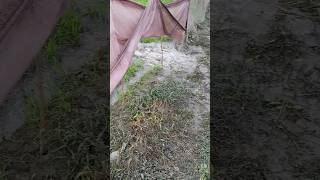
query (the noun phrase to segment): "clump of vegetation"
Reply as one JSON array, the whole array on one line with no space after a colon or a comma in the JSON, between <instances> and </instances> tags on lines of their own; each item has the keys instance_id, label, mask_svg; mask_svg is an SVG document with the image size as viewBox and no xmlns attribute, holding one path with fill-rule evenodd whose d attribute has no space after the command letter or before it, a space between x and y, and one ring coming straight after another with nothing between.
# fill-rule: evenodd
<instances>
[{"instance_id":1,"label":"clump of vegetation","mask_svg":"<svg viewBox=\"0 0 320 180\"><path fill-rule=\"evenodd\" d=\"M142 38L140 42L145 43L159 42L163 41L161 42L170 42L172 39L168 36L164 36L162 37L148 37Z\"/></svg>"},{"instance_id":2,"label":"clump of vegetation","mask_svg":"<svg viewBox=\"0 0 320 180\"><path fill-rule=\"evenodd\" d=\"M139 69L140 70L142 67L143 69L143 61L140 59L138 59L134 61L129 67L124 77L125 82L128 82L130 78L135 76Z\"/></svg>"},{"instance_id":3,"label":"clump of vegetation","mask_svg":"<svg viewBox=\"0 0 320 180\"><path fill-rule=\"evenodd\" d=\"M65 46L79 46L80 40L80 34L83 30L82 24L81 21L81 16L74 10L70 10L62 17L57 25L56 30L54 34L48 41L46 46L44 50L46 57L49 61L54 62L59 59L58 58L58 54L57 53L59 48L61 48Z\"/></svg>"},{"instance_id":4,"label":"clump of vegetation","mask_svg":"<svg viewBox=\"0 0 320 180\"><path fill-rule=\"evenodd\" d=\"M209 168L207 164L202 164L200 168L200 172L201 176L200 175L200 180L209 180Z\"/></svg>"},{"instance_id":5,"label":"clump of vegetation","mask_svg":"<svg viewBox=\"0 0 320 180\"><path fill-rule=\"evenodd\" d=\"M204 79L203 74L200 70L198 66L195 71L191 74L187 76L187 79L197 83L201 83L203 79Z\"/></svg>"},{"instance_id":6,"label":"clump of vegetation","mask_svg":"<svg viewBox=\"0 0 320 180\"><path fill-rule=\"evenodd\" d=\"M146 4L150 1L148 0L136 0L137 2L143 4L144 5L148 5ZM161 0L161 2L163 2L165 4L171 3L173 1L171 0Z\"/></svg>"},{"instance_id":7,"label":"clump of vegetation","mask_svg":"<svg viewBox=\"0 0 320 180\"><path fill-rule=\"evenodd\" d=\"M130 119L134 121L138 121L143 119L144 121L148 121L152 123L156 123L157 125L161 124L164 120L169 120L172 113L168 112L169 108L176 106L179 103L183 102L183 101L189 92L187 90L181 82L177 82L172 80L167 80L169 81L162 82L156 85L145 92L143 96L135 95L130 97L130 101L128 101L128 110L131 115Z\"/></svg>"},{"instance_id":8,"label":"clump of vegetation","mask_svg":"<svg viewBox=\"0 0 320 180\"><path fill-rule=\"evenodd\" d=\"M161 72L162 68L160 65L155 65L154 67L143 76L141 77L140 81L133 85L131 85L129 86L127 91L125 92L120 92L119 97L120 95L119 100L122 100L124 97L129 98L129 97L134 95L134 92L138 91L136 90L146 85L147 82L153 77L157 75Z\"/></svg>"},{"instance_id":9,"label":"clump of vegetation","mask_svg":"<svg viewBox=\"0 0 320 180\"><path fill-rule=\"evenodd\" d=\"M49 63L52 63L57 60L57 56L58 46L55 40L51 38L48 41L46 46L45 49L46 58L51 62Z\"/></svg>"},{"instance_id":10,"label":"clump of vegetation","mask_svg":"<svg viewBox=\"0 0 320 180\"><path fill-rule=\"evenodd\" d=\"M162 71L162 66L156 66L143 76L139 82L128 87L128 89L116 103L111 108L111 141L112 151L118 150L121 156L121 160L112 166L112 178L130 177L135 178L141 177L141 173L145 178L166 178L178 177L163 172L165 167L167 172L175 170L163 166L165 164L178 164L172 157L181 155L186 149L190 150L192 148L187 146L183 143L177 143L179 138L187 138L182 129L189 126L193 118L193 113L187 110L186 104L191 96L191 91L187 88L185 83L168 78L162 81L154 80ZM164 148L164 144L170 144L176 148L174 152ZM185 167L190 166L193 162L187 161L182 163ZM174 153L169 157L166 153ZM163 171L160 173L151 173L156 171ZM145 169L145 173L140 170Z\"/></svg>"},{"instance_id":11,"label":"clump of vegetation","mask_svg":"<svg viewBox=\"0 0 320 180\"><path fill-rule=\"evenodd\" d=\"M80 35L80 34L82 31L81 16L74 10L69 10L60 21L57 26L57 30L54 37L58 45L66 45L77 46L79 45Z\"/></svg>"}]
</instances>

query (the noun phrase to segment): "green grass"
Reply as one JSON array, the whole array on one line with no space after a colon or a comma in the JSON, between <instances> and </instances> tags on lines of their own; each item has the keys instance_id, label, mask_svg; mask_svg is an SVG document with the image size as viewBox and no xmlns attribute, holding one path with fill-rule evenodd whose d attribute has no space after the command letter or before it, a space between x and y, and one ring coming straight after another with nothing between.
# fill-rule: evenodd
<instances>
[{"instance_id":1,"label":"green grass","mask_svg":"<svg viewBox=\"0 0 320 180\"><path fill-rule=\"evenodd\" d=\"M160 82L153 86L149 87L144 96L137 98L136 101L129 106L129 110L131 110L132 115L132 120L137 120L142 119L148 121L152 124L157 126L161 126L165 121L172 121L177 114L179 110L175 109L180 106L179 105L183 104L184 100L189 96L189 91L185 87L183 83L169 79L165 81ZM169 108L170 109L174 109L174 111L170 112ZM134 104L138 105L140 106L135 106ZM152 112L149 114L147 113Z\"/></svg>"},{"instance_id":2,"label":"green grass","mask_svg":"<svg viewBox=\"0 0 320 180\"><path fill-rule=\"evenodd\" d=\"M130 85L128 86L128 90L125 92L118 92L119 97L119 101L123 101L121 100L132 97L136 93L137 89L141 89L139 88L146 86L149 80L157 75L162 71L162 67L159 65L155 65L152 69L147 72L141 77L140 81L132 85Z\"/></svg>"},{"instance_id":3,"label":"green grass","mask_svg":"<svg viewBox=\"0 0 320 180\"><path fill-rule=\"evenodd\" d=\"M162 121L164 114L161 114L158 110L165 108L160 106L174 106L183 101L184 97L188 96L190 92L186 89L182 82L179 82L169 79L165 81L157 83L154 85L150 84L150 81L162 71L162 67L156 64L152 69L142 76L139 82L138 82L133 85L129 86L127 91L120 95L118 102L126 104L126 108L130 113L131 115L129 119L134 120L138 118L142 118L149 121L153 123L158 123ZM156 112L149 116L148 113L153 111Z\"/></svg>"},{"instance_id":4,"label":"green grass","mask_svg":"<svg viewBox=\"0 0 320 180\"><path fill-rule=\"evenodd\" d=\"M188 110L186 104L192 92L187 88L185 83L168 78L159 82L156 77L160 75L163 68L159 65L153 67L151 70L144 74L140 81L130 86L121 99L118 100L111 108L111 147L112 151L122 149L124 142L130 144L121 154L120 162L111 166L111 173L114 179L124 179L120 177L136 177L140 176L141 169L145 168L145 174L152 174L159 169L156 168L164 164L177 163L176 161L168 158L163 147L163 143L172 142L173 146L177 146L173 156L184 153L185 146L183 141L176 142L183 131L185 126L189 127L194 114ZM162 169L154 178L159 179L169 179ZM184 163L184 155L180 163ZM141 162L151 162L142 165ZM187 136L183 136L184 141Z\"/></svg>"},{"instance_id":5,"label":"green grass","mask_svg":"<svg viewBox=\"0 0 320 180\"><path fill-rule=\"evenodd\" d=\"M58 45L70 45L75 46L79 45L80 35L80 34L82 31L81 17L80 16L76 11L72 10L69 10L60 21L58 24L58 27L54 37Z\"/></svg>"},{"instance_id":6,"label":"green grass","mask_svg":"<svg viewBox=\"0 0 320 180\"><path fill-rule=\"evenodd\" d=\"M200 171L200 176L201 174L200 179L201 180L209 180L209 168L207 164L201 164Z\"/></svg>"},{"instance_id":7,"label":"green grass","mask_svg":"<svg viewBox=\"0 0 320 180\"><path fill-rule=\"evenodd\" d=\"M55 61L56 61L57 57L57 54L58 46L55 40L53 39L49 39L45 48L45 53L46 57L50 62L51 63Z\"/></svg>"},{"instance_id":8,"label":"green grass","mask_svg":"<svg viewBox=\"0 0 320 180\"><path fill-rule=\"evenodd\" d=\"M145 43L159 42L161 41L161 37L145 37L147 38L142 38L140 41L140 42ZM162 42L167 42L171 41L171 38L168 36L163 36L162 38Z\"/></svg>"},{"instance_id":9,"label":"green grass","mask_svg":"<svg viewBox=\"0 0 320 180\"><path fill-rule=\"evenodd\" d=\"M51 63L56 61L59 58L57 53L59 49L65 46L73 46L71 47L79 46L80 40L80 32L81 34L83 28L82 25L81 20L81 16L74 10L70 10L61 18L56 27L56 30L52 37L47 41L47 45L45 47L44 52L46 57Z\"/></svg>"},{"instance_id":10,"label":"green grass","mask_svg":"<svg viewBox=\"0 0 320 180\"><path fill-rule=\"evenodd\" d=\"M145 5L147 5L148 1L149 0L135 0L139 3ZM172 2L172 0L160 0L165 4L167 4Z\"/></svg>"},{"instance_id":11,"label":"green grass","mask_svg":"<svg viewBox=\"0 0 320 180\"><path fill-rule=\"evenodd\" d=\"M140 70L142 67L143 69L143 61L140 59L138 59L134 61L129 67L124 77L125 82L128 82L130 78L135 76L139 69Z\"/></svg>"}]
</instances>

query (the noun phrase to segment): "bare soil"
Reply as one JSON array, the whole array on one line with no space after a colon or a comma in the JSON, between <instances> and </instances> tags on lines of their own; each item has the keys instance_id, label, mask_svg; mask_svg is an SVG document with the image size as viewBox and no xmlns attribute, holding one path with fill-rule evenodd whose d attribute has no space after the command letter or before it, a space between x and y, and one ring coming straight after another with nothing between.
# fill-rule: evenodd
<instances>
[{"instance_id":1,"label":"bare soil","mask_svg":"<svg viewBox=\"0 0 320 180\"><path fill-rule=\"evenodd\" d=\"M235 0L217 0L213 2L213 11L211 15L213 26L211 37L213 41L212 48L211 70L212 92L211 97L213 137L213 167L215 179L297 179L320 179L320 173L320 93L319 89L320 85L320 12L319 3L315 1L301 0L286 1L278 0L251 0L247 1Z\"/></svg>"}]
</instances>

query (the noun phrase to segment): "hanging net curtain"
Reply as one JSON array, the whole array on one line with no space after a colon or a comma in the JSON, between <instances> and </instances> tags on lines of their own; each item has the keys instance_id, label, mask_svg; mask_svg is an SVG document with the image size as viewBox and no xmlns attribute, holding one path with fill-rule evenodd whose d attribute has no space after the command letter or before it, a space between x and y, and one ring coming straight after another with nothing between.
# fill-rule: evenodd
<instances>
[{"instance_id":1,"label":"hanging net curtain","mask_svg":"<svg viewBox=\"0 0 320 180\"><path fill-rule=\"evenodd\" d=\"M110 11L110 94L112 93L123 77L129 66L140 39L144 37L159 37L165 35L169 36L175 40L182 40L187 27L188 15L190 0L177 0L170 4L165 5L159 0L150 0L147 6L144 6L129 0L111 0Z\"/></svg>"},{"instance_id":2,"label":"hanging net curtain","mask_svg":"<svg viewBox=\"0 0 320 180\"><path fill-rule=\"evenodd\" d=\"M19 80L30 65L45 43L59 19L70 4L69 0L0 0L0 105L3 103L10 91ZM113 91L124 75L128 68L135 50L141 37L153 37L167 35L176 40L180 40L183 38L187 25L190 0L177 0L170 4L165 5L159 0L150 0L147 7L141 5L129 0L111 0L110 21L110 93Z\"/></svg>"}]
</instances>

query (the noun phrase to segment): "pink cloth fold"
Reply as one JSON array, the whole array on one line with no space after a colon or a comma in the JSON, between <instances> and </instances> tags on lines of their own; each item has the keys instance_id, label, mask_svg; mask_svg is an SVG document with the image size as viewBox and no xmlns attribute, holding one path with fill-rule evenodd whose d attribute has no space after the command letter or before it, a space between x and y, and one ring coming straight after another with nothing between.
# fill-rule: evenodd
<instances>
[{"instance_id":1,"label":"pink cloth fold","mask_svg":"<svg viewBox=\"0 0 320 180\"><path fill-rule=\"evenodd\" d=\"M111 0L110 11L110 95L123 77L129 66L140 39L143 37L157 37L167 35L176 40L180 40L183 38L187 25L188 15L190 0L178 0L165 6L160 0L150 0L146 8L145 7L129 0Z\"/></svg>"},{"instance_id":2,"label":"pink cloth fold","mask_svg":"<svg viewBox=\"0 0 320 180\"><path fill-rule=\"evenodd\" d=\"M39 52L64 11L68 6L70 0L0 0L0 105L5 99L9 92L19 80L30 65L33 59Z\"/></svg>"}]
</instances>

